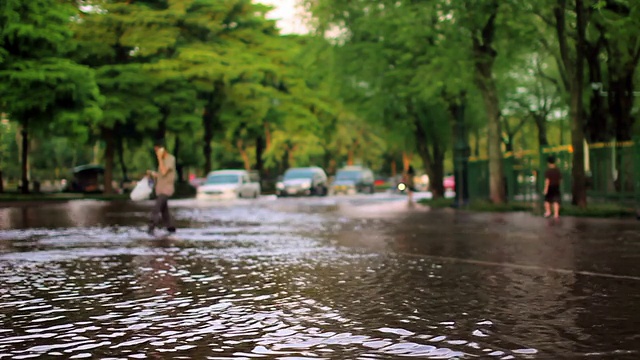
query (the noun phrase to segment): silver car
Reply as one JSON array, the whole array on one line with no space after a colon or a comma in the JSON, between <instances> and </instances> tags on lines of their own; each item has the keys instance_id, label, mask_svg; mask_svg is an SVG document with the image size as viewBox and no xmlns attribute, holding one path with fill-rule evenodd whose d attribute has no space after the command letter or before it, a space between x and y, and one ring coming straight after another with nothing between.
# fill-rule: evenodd
<instances>
[{"instance_id":1,"label":"silver car","mask_svg":"<svg viewBox=\"0 0 640 360\"><path fill-rule=\"evenodd\" d=\"M325 196L328 192L328 180L325 171L319 167L305 167L303 168L291 168L286 171L281 181L276 184L276 194L278 197L291 196L312 196L310 195Z\"/></svg>"}]
</instances>

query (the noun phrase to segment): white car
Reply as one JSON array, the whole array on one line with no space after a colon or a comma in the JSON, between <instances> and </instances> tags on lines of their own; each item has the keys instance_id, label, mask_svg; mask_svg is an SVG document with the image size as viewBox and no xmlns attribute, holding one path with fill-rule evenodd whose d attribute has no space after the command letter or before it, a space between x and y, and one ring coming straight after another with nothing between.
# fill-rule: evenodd
<instances>
[{"instance_id":1,"label":"white car","mask_svg":"<svg viewBox=\"0 0 640 360\"><path fill-rule=\"evenodd\" d=\"M243 198L257 198L261 192L261 188L259 182L251 181L250 174L244 170L217 170L209 173L206 179L197 189L196 199L220 199Z\"/></svg>"}]
</instances>

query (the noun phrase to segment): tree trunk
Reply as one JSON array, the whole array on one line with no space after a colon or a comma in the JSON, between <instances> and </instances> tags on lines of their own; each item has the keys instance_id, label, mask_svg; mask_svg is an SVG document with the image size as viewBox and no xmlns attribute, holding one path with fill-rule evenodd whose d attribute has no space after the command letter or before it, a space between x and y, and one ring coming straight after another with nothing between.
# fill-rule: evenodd
<instances>
[{"instance_id":1,"label":"tree trunk","mask_svg":"<svg viewBox=\"0 0 640 360\"><path fill-rule=\"evenodd\" d=\"M247 152L244 146L244 143L242 139L238 139L236 143L236 145L243 161L245 170L250 172L251 168L251 163Z\"/></svg>"},{"instance_id":2,"label":"tree trunk","mask_svg":"<svg viewBox=\"0 0 640 360\"><path fill-rule=\"evenodd\" d=\"M21 132L22 138L22 148L21 171L22 175L21 184L21 194L29 194L28 162L29 142L28 129L29 123L29 119L25 119Z\"/></svg>"},{"instance_id":3,"label":"tree trunk","mask_svg":"<svg viewBox=\"0 0 640 360\"><path fill-rule=\"evenodd\" d=\"M549 145L547 134L547 128L546 117L540 114L536 114L538 115L532 115L534 116L534 120L538 131L538 144L540 149Z\"/></svg>"},{"instance_id":4,"label":"tree trunk","mask_svg":"<svg viewBox=\"0 0 640 360\"><path fill-rule=\"evenodd\" d=\"M353 146L350 146L348 150L347 159L347 165L349 166L353 166L354 164L354 150Z\"/></svg>"},{"instance_id":5,"label":"tree trunk","mask_svg":"<svg viewBox=\"0 0 640 360\"><path fill-rule=\"evenodd\" d=\"M604 99L600 94L601 88L595 88L591 92L589 107L589 114L586 120L587 135L588 139L591 143L609 141L611 137L611 130L608 124L608 117ZM599 46L594 45L589 47L586 58L589 70L589 83L602 85L602 74L599 57Z\"/></svg>"},{"instance_id":6,"label":"tree trunk","mask_svg":"<svg viewBox=\"0 0 640 360\"><path fill-rule=\"evenodd\" d=\"M266 142L265 146L265 150L266 150L270 149L272 142L272 137L270 129L270 126L268 122L265 122L264 126Z\"/></svg>"},{"instance_id":7,"label":"tree trunk","mask_svg":"<svg viewBox=\"0 0 640 360\"><path fill-rule=\"evenodd\" d=\"M203 119L203 126L204 130L203 141L203 153L205 161L204 169L205 177L212 169L212 161L211 163L212 148L211 143L213 139L213 116L207 105L207 109L204 110Z\"/></svg>"},{"instance_id":8,"label":"tree trunk","mask_svg":"<svg viewBox=\"0 0 640 360\"><path fill-rule=\"evenodd\" d=\"M406 172L408 169L411 163L412 159L412 154L408 154L407 152L403 151L402 155L403 163L403 172Z\"/></svg>"},{"instance_id":9,"label":"tree trunk","mask_svg":"<svg viewBox=\"0 0 640 360\"><path fill-rule=\"evenodd\" d=\"M159 109L162 116L155 132L155 140L163 140L164 142L166 135L166 126L170 113L169 109L163 107Z\"/></svg>"},{"instance_id":10,"label":"tree trunk","mask_svg":"<svg viewBox=\"0 0 640 360\"><path fill-rule=\"evenodd\" d=\"M572 83L574 85L571 90L571 103L570 112L572 112L572 145L574 150L573 157L572 173L573 187L572 191L573 203L581 207L586 207L587 203L586 181L584 155L584 122L583 118L584 60L584 54L586 35L586 12L584 8L583 0L575 0L577 32L576 55L576 65Z\"/></svg>"},{"instance_id":11,"label":"tree trunk","mask_svg":"<svg viewBox=\"0 0 640 360\"><path fill-rule=\"evenodd\" d=\"M429 133L416 118L415 122L416 128L415 134L418 154L422 160L427 174L429 178L429 186L433 196L433 198L440 198L444 196L444 186L443 182L444 174L444 152L436 136L429 137Z\"/></svg>"},{"instance_id":12,"label":"tree trunk","mask_svg":"<svg viewBox=\"0 0 640 360\"><path fill-rule=\"evenodd\" d=\"M336 159L332 157L329 161L328 164L327 171L328 169L328 174L334 175L337 171L337 164Z\"/></svg>"},{"instance_id":13,"label":"tree trunk","mask_svg":"<svg viewBox=\"0 0 640 360\"><path fill-rule=\"evenodd\" d=\"M474 156L479 157L480 155L480 129L478 128L476 128L474 134L475 143L474 144Z\"/></svg>"},{"instance_id":14,"label":"tree trunk","mask_svg":"<svg viewBox=\"0 0 640 360\"><path fill-rule=\"evenodd\" d=\"M508 152L513 152L514 150L513 141L514 143L514 134L508 134L507 137L505 144L505 151Z\"/></svg>"},{"instance_id":15,"label":"tree trunk","mask_svg":"<svg viewBox=\"0 0 640 360\"><path fill-rule=\"evenodd\" d=\"M295 166L295 164L294 151L295 147L289 147L288 151L287 152L287 167L291 167Z\"/></svg>"},{"instance_id":16,"label":"tree trunk","mask_svg":"<svg viewBox=\"0 0 640 360\"><path fill-rule=\"evenodd\" d=\"M118 157L119 163L123 178L123 182L129 180L128 175L128 173L125 160L124 159L124 140L122 135L118 134L116 139L117 143L117 147Z\"/></svg>"},{"instance_id":17,"label":"tree trunk","mask_svg":"<svg viewBox=\"0 0 640 360\"><path fill-rule=\"evenodd\" d=\"M500 204L506 201L505 185L503 165L502 142L502 137L499 102L495 80L493 77L493 68L497 54L492 45L495 32L495 23L498 12L499 2L495 0L492 4L492 13L484 27L481 30L481 36L473 36L473 57L475 68L474 80L482 95L488 121L488 148L489 168L490 198L493 203Z\"/></svg>"},{"instance_id":18,"label":"tree trunk","mask_svg":"<svg viewBox=\"0 0 640 360\"><path fill-rule=\"evenodd\" d=\"M3 179L2 172L0 169L0 193L3 193L4 191L4 184Z\"/></svg>"},{"instance_id":19,"label":"tree trunk","mask_svg":"<svg viewBox=\"0 0 640 360\"><path fill-rule=\"evenodd\" d=\"M629 74L623 75L622 74L615 78L611 78L609 84L610 88L608 93L609 95L609 106L611 114L615 122L615 139L618 141L628 141L632 139L633 131L633 127L635 120L631 113L633 109L633 71Z\"/></svg>"},{"instance_id":20,"label":"tree trunk","mask_svg":"<svg viewBox=\"0 0 640 360\"><path fill-rule=\"evenodd\" d=\"M115 137L113 129L104 128L102 132L103 138L105 141L104 170L103 179L104 194L113 194L113 185L112 187L114 165L115 145Z\"/></svg>"},{"instance_id":21,"label":"tree trunk","mask_svg":"<svg viewBox=\"0 0 640 360\"><path fill-rule=\"evenodd\" d=\"M505 150L508 152L513 152L514 150L515 137L522 129L525 126L527 118L525 117L520 119L514 130L510 128L508 120L506 118L504 123L507 137L505 143Z\"/></svg>"},{"instance_id":22,"label":"tree trunk","mask_svg":"<svg viewBox=\"0 0 640 360\"><path fill-rule=\"evenodd\" d=\"M576 25L575 30L576 43L574 56L571 55L568 42L570 37L567 33L566 14L566 0L557 0L554 10L554 14L556 29L564 73L567 74L570 99L571 141L573 149L572 168L572 203L585 208L587 204L586 182L584 156L584 130L583 107L584 68L586 29L586 13L584 7L583 0L575 0Z\"/></svg>"},{"instance_id":23,"label":"tree trunk","mask_svg":"<svg viewBox=\"0 0 640 360\"><path fill-rule=\"evenodd\" d=\"M397 175L397 164L395 160L392 160L390 166L391 164L391 176L394 177Z\"/></svg>"},{"instance_id":24,"label":"tree trunk","mask_svg":"<svg viewBox=\"0 0 640 360\"><path fill-rule=\"evenodd\" d=\"M256 171L258 172L258 176L262 179L264 175L264 162L262 158L262 156L264 149L264 141L262 136L258 136L256 139L256 146L255 150L256 160Z\"/></svg>"},{"instance_id":25,"label":"tree trunk","mask_svg":"<svg viewBox=\"0 0 640 360\"><path fill-rule=\"evenodd\" d=\"M506 200L503 164L502 140L499 104L494 80L491 78L484 78L486 79L478 82L482 82L481 90L488 118L488 148L489 170L490 194L490 200L496 204L503 204ZM484 69L485 75L491 76L489 69Z\"/></svg>"},{"instance_id":26,"label":"tree trunk","mask_svg":"<svg viewBox=\"0 0 640 360\"><path fill-rule=\"evenodd\" d=\"M569 47L566 18L567 0L557 0L553 10L560 51L560 56L562 60L561 73L566 74L570 99L569 106L569 112L571 119L571 144L573 148L573 155L571 171L573 204L583 207L587 207L587 193L584 160L584 127L582 94L584 85L584 69L586 21L583 0L575 0L576 26L575 24L576 37L575 52L572 57Z\"/></svg>"},{"instance_id":27,"label":"tree trunk","mask_svg":"<svg viewBox=\"0 0 640 360\"><path fill-rule=\"evenodd\" d=\"M100 141L98 140L96 140L93 147L92 148L92 162L93 164L97 164L100 163L99 155L100 153Z\"/></svg>"},{"instance_id":28,"label":"tree trunk","mask_svg":"<svg viewBox=\"0 0 640 360\"><path fill-rule=\"evenodd\" d=\"M434 152L433 163L431 169L432 174L428 174L429 178L429 186L434 198L440 198L444 197L445 190L444 187L444 162L445 152L438 146L434 146Z\"/></svg>"},{"instance_id":29,"label":"tree trunk","mask_svg":"<svg viewBox=\"0 0 640 360\"><path fill-rule=\"evenodd\" d=\"M183 168L182 162L179 155L181 149L180 146L181 144L180 140L180 136L176 134L174 142L174 145L173 154L176 160L176 169L177 181L182 184L185 180L183 175L183 171L184 167Z\"/></svg>"},{"instance_id":30,"label":"tree trunk","mask_svg":"<svg viewBox=\"0 0 640 360\"><path fill-rule=\"evenodd\" d=\"M582 90L576 95L572 90L571 99L571 104L570 111L572 120L571 127L571 134L573 151L572 168L572 177L573 183L572 190L573 204L582 207L586 207L586 182L584 156L584 135L582 117ZM576 86L583 81L577 80Z\"/></svg>"},{"instance_id":31,"label":"tree trunk","mask_svg":"<svg viewBox=\"0 0 640 360\"><path fill-rule=\"evenodd\" d=\"M203 115L203 125L204 131L203 142L204 140L203 152L205 159L205 174L208 174L212 169L211 155L212 151L211 143L213 140L213 133L215 124L217 120L224 101L224 84L221 80L214 83L214 89L208 96Z\"/></svg>"},{"instance_id":32,"label":"tree trunk","mask_svg":"<svg viewBox=\"0 0 640 360\"><path fill-rule=\"evenodd\" d=\"M612 117L614 125L613 132L617 141L629 141L633 136L633 127L635 119L632 113L634 105L634 86L633 82L637 67L640 60L640 49L638 46L640 40L637 35L630 37L603 37L606 50L607 50L607 59L609 87L606 91L610 113ZM611 1L606 4L607 8L617 14L630 20L634 13L631 10L631 5L624 5L623 2L615 2Z\"/></svg>"},{"instance_id":33,"label":"tree trunk","mask_svg":"<svg viewBox=\"0 0 640 360\"><path fill-rule=\"evenodd\" d=\"M429 189L435 199L444 197L444 157L445 153L436 142L432 146L433 152L429 151L428 145L424 144L418 145L418 151L420 156L424 163L426 172L429 178Z\"/></svg>"}]
</instances>

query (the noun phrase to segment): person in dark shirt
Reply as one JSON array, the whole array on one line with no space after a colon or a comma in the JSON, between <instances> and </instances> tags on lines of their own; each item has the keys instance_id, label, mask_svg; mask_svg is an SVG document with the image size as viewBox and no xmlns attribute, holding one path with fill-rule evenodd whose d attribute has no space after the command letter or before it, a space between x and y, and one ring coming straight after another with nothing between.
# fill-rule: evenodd
<instances>
[{"instance_id":1,"label":"person in dark shirt","mask_svg":"<svg viewBox=\"0 0 640 360\"><path fill-rule=\"evenodd\" d=\"M548 168L545 173L544 200L545 213L544 217L551 217L551 208L553 204L553 212L554 218L558 218L559 214L561 198L560 186L562 178L562 174L555 164L556 160L552 155L547 160L548 164Z\"/></svg>"}]
</instances>

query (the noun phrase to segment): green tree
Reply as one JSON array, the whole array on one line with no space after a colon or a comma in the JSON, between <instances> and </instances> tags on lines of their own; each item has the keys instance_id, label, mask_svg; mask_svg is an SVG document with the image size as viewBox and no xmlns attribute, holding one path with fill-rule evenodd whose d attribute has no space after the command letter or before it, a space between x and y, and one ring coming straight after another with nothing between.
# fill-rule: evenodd
<instances>
[{"instance_id":1,"label":"green tree","mask_svg":"<svg viewBox=\"0 0 640 360\"><path fill-rule=\"evenodd\" d=\"M587 46L588 9L583 0L577 0L569 2L565 0L550 0L546 2L536 3L533 10L554 33L553 42L546 43L547 47L555 57L558 68L562 86L569 110L569 116L571 120L571 143L573 148L572 171L572 187L573 203L582 207L586 206L587 200L584 154L585 129L587 124L585 117L584 95L585 91L585 61ZM545 37L541 37L544 42Z\"/></svg>"},{"instance_id":2,"label":"green tree","mask_svg":"<svg viewBox=\"0 0 640 360\"><path fill-rule=\"evenodd\" d=\"M17 129L14 123L9 121L8 119L3 116L0 119L0 193L4 191L4 182L7 178L19 173L19 169L15 164L17 163L18 155L16 140L16 133Z\"/></svg>"},{"instance_id":3,"label":"green tree","mask_svg":"<svg viewBox=\"0 0 640 360\"><path fill-rule=\"evenodd\" d=\"M29 190L28 168L28 158L29 130L52 124L59 128L73 126L83 120L99 118L100 114L98 89L95 84L93 71L87 67L80 65L66 57L76 44L72 40L71 23L77 14L74 7L67 3L54 0L36 0L32 1L6 0L0 8L0 111L7 113L11 119L20 123L22 136L22 191L26 194Z\"/></svg>"},{"instance_id":4,"label":"green tree","mask_svg":"<svg viewBox=\"0 0 640 360\"><path fill-rule=\"evenodd\" d=\"M572 172L572 187L573 203L581 207L585 207L587 203L586 182L583 143L585 139L584 128L584 114L583 93L585 89L584 84L584 78L586 30L588 20L584 2L580 0L575 0L574 4L568 4L566 0L558 0L553 8L553 13L557 35L560 57L567 82L570 100L569 109L571 120L571 135L573 151ZM575 16L575 22L568 23L569 16ZM575 37L570 34L571 28L575 28Z\"/></svg>"},{"instance_id":5,"label":"green tree","mask_svg":"<svg viewBox=\"0 0 640 360\"><path fill-rule=\"evenodd\" d=\"M82 62L96 69L98 85L106 99L103 118L94 128L105 144L105 163L104 192L111 193L116 151L120 152L120 163L124 177L127 177L123 155L125 139L130 138L139 145L141 137L164 139L167 131L178 132L192 130L196 100L195 92L186 78L174 70L160 67L158 63L164 59L173 57L179 44L180 24L186 13L185 6L192 5L193 1L171 1L164 3L153 1L114 1L95 2L85 9L82 17L76 27L80 47L75 55Z\"/></svg>"},{"instance_id":6,"label":"green tree","mask_svg":"<svg viewBox=\"0 0 640 360\"><path fill-rule=\"evenodd\" d=\"M595 63L606 59L606 63L601 65L606 67L603 72L607 74L607 82L593 77L590 82L594 85L594 94L591 101L598 101L605 93L609 111L612 121L613 134L616 140L621 141L631 140L633 127L636 120L632 112L634 107L634 75L637 71L640 55L640 3L636 1L600 1L600 6L586 6L585 11L590 21L587 25L587 37L590 29L597 34L592 42L596 45L587 44L587 49L595 48L593 54L586 54L590 72L594 71ZM602 48L607 52L601 53ZM596 46L602 45L601 49Z\"/></svg>"},{"instance_id":7,"label":"green tree","mask_svg":"<svg viewBox=\"0 0 640 360\"><path fill-rule=\"evenodd\" d=\"M397 143L391 147L408 154L417 151L431 180L434 196L443 196L444 156L451 143L441 140L449 136L451 118L447 111L448 103L444 96L448 91L455 92L459 83L452 81L440 81L431 75L432 69L444 64L439 58L434 16L436 10L433 6L407 1L393 3L381 0L373 3L351 3L328 0L309 2L320 24L319 29L340 25L345 33L335 42L340 64L337 74L343 83L342 100L372 124L385 126L387 143Z\"/></svg>"}]
</instances>

